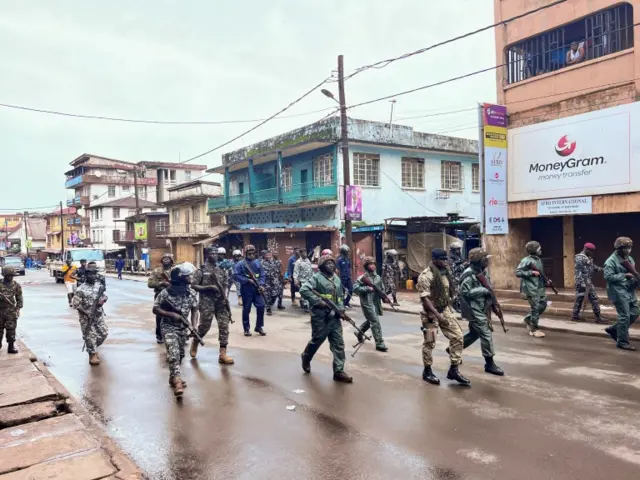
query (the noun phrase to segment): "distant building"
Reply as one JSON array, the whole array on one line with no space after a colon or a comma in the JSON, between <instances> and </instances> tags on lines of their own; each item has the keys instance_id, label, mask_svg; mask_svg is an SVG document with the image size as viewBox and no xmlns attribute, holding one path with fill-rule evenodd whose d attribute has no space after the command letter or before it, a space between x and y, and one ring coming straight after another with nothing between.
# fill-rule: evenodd
<instances>
[{"instance_id":1,"label":"distant building","mask_svg":"<svg viewBox=\"0 0 640 480\"><path fill-rule=\"evenodd\" d=\"M80 218L76 216L76 208L63 208L62 215L59 208L45 215L45 232L46 236L45 253L52 255L58 255L62 253L62 245L68 248L76 245L79 241Z\"/></svg>"},{"instance_id":2,"label":"distant building","mask_svg":"<svg viewBox=\"0 0 640 480\"><path fill-rule=\"evenodd\" d=\"M170 246L167 245L167 240L162 236L168 232L169 228L169 214L166 212L155 212L151 211L137 215L129 216L121 220L114 220L119 229L113 231L114 242L126 248L125 257L128 259L136 259L140 260L148 258L149 260L148 264L150 268L154 268L160 264L163 253L170 251Z\"/></svg>"}]
</instances>

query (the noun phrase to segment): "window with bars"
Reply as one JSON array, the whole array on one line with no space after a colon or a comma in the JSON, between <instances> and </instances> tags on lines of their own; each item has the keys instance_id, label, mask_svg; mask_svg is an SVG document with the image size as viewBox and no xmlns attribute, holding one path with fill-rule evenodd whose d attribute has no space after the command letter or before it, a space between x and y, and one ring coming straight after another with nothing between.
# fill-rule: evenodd
<instances>
[{"instance_id":1,"label":"window with bars","mask_svg":"<svg viewBox=\"0 0 640 480\"><path fill-rule=\"evenodd\" d=\"M472 170L472 191L477 192L480 190L480 177L479 164L475 163L474 162L471 166Z\"/></svg>"},{"instance_id":2,"label":"window with bars","mask_svg":"<svg viewBox=\"0 0 640 480\"><path fill-rule=\"evenodd\" d=\"M200 207L198 206L192 206L191 209L191 222L194 223L199 223L200 221Z\"/></svg>"},{"instance_id":3,"label":"window with bars","mask_svg":"<svg viewBox=\"0 0 640 480\"><path fill-rule=\"evenodd\" d=\"M165 233L167 230L167 221L164 219L160 220L156 220L155 225L155 229L156 233Z\"/></svg>"},{"instance_id":4,"label":"window with bars","mask_svg":"<svg viewBox=\"0 0 640 480\"><path fill-rule=\"evenodd\" d=\"M140 187L138 187L138 197L144 199L146 199L146 187L142 186Z\"/></svg>"},{"instance_id":5,"label":"window with bars","mask_svg":"<svg viewBox=\"0 0 640 480\"><path fill-rule=\"evenodd\" d=\"M108 197L115 197L116 195L116 186L110 186L112 185L108 186Z\"/></svg>"},{"instance_id":6,"label":"window with bars","mask_svg":"<svg viewBox=\"0 0 640 480\"><path fill-rule=\"evenodd\" d=\"M425 184L424 173L424 159L418 158L403 157L401 160L402 164L402 187L407 188L424 189Z\"/></svg>"},{"instance_id":7,"label":"window with bars","mask_svg":"<svg viewBox=\"0 0 640 480\"><path fill-rule=\"evenodd\" d=\"M292 190L292 165L284 165L281 172L282 178L282 188L284 192L288 192Z\"/></svg>"},{"instance_id":8,"label":"window with bars","mask_svg":"<svg viewBox=\"0 0 640 480\"><path fill-rule=\"evenodd\" d=\"M180 209L176 209L178 208L172 210L172 220L174 224L179 224L180 222Z\"/></svg>"},{"instance_id":9,"label":"window with bars","mask_svg":"<svg viewBox=\"0 0 640 480\"><path fill-rule=\"evenodd\" d=\"M379 170L380 156L377 154L353 153L354 176L353 177L355 185L368 186L379 186Z\"/></svg>"},{"instance_id":10,"label":"window with bars","mask_svg":"<svg viewBox=\"0 0 640 480\"><path fill-rule=\"evenodd\" d=\"M442 161L441 164L441 190L462 190L462 170L460 162Z\"/></svg>"},{"instance_id":11,"label":"window with bars","mask_svg":"<svg viewBox=\"0 0 640 480\"><path fill-rule=\"evenodd\" d=\"M333 173L333 159L332 154L327 154L316 158L313 161L314 187L319 187L334 184Z\"/></svg>"}]
</instances>

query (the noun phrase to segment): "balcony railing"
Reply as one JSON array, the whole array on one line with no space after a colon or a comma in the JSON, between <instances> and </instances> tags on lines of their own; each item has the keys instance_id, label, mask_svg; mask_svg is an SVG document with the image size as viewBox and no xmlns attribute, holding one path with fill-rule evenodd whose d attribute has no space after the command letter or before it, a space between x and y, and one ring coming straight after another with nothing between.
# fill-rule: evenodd
<instances>
[{"instance_id":1,"label":"balcony railing","mask_svg":"<svg viewBox=\"0 0 640 480\"><path fill-rule=\"evenodd\" d=\"M113 238L112 238L114 242L133 242L135 239L135 232L133 231L113 230L112 235L113 233Z\"/></svg>"},{"instance_id":2,"label":"balcony railing","mask_svg":"<svg viewBox=\"0 0 640 480\"><path fill-rule=\"evenodd\" d=\"M294 185L282 190L282 199L280 203L278 200L278 192L276 188L255 191L251 193L251 198L249 198L249 194L229 195L227 204L224 197L218 197L209 199L208 204L208 209L210 213L227 210L236 210L247 209L254 206L259 206L283 204L287 205L308 202L330 201L337 199L337 189L336 184L332 184L320 186L314 185L314 182L307 182Z\"/></svg>"},{"instance_id":3,"label":"balcony railing","mask_svg":"<svg viewBox=\"0 0 640 480\"><path fill-rule=\"evenodd\" d=\"M100 175L84 174L68 179L65 183L65 188L69 188L76 187L83 184L89 184L93 183L100 184L125 185L134 186L134 181L133 177L125 177L118 175ZM150 177L141 177L137 179L138 186L153 186L157 185L157 179Z\"/></svg>"},{"instance_id":4,"label":"balcony railing","mask_svg":"<svg viewBox=\"0 0 640 480\"><path fill-rule=\"evenodd\" d=\"M157 236L192 236L209 235L212 231L214 227L210 222L203 222L201 223L190 223L186 224L182 223L169 225L163 232L156 232Z\"/></svg>"},{"instance_id":5,"label":"balcony railing","mask_svg":"<svg viewBox=\"0 0 640 480\"><path fill-rule=\"evenodd\" d=\"M81 225L82 221L81 217L74 217L76 218L67 219L67 224L68 226L75 225Z\"/></svg>"},{"instance_id":6,"label":"balcony railing","mask_svg":"<svg viewBox=\"0 0 640 480\"><path fill-rule=\"evenodd\" d=\"M77 196L74 198L66 201L67 205L68 206L87 206L91 203L90 202L89 196Z\"/></svg>"}]
</instances>

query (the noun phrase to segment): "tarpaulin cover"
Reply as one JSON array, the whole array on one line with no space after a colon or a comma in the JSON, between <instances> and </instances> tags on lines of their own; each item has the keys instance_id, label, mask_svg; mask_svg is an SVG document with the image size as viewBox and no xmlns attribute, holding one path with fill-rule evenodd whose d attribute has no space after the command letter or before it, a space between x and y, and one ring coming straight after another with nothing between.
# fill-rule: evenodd
<instances>
[{"instance_id":1,"label":"tarpaulin cover","mask_svg":"<svg viewBox=\"0 0 640 480\"><path fill-rule=\"evenodd\" d=\"M453 242L460 241L456 237L440 232L423 232L419 233L409 233L408 237L407 262L410 270L417 273L421 273L427 266L431 260L431 251L435 248L442 248L448 251L450 246Z\"/></svg>"}]
</instances>

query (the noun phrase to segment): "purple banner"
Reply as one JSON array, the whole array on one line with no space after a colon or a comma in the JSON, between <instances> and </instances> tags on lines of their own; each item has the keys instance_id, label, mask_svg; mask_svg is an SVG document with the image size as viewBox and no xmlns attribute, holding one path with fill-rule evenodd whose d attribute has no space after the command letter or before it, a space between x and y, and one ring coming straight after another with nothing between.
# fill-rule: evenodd
<instances>
[{"instance_id":1,"label":"purple banner","mask_svg":"<svg viewBox=\"0 0 640 480\"><path fill-rule=\"evenodd\" d=\"M489 104L483 104L483 125L488 126L486 125L507 128L507 110L505 106Z\"/></svg>"},{"instance_id":2,"label":"purple banner","mask_svg":"<svg viewBox=\"0 0 640 480\"><path fill-rule=\"evenodd\" d=\"M350 185L345 187L345 219L349 220L358 221L362 221L362 190L360 186Z\"/></svg>"}]
</instances>

